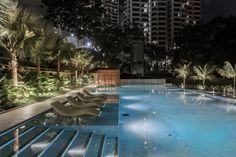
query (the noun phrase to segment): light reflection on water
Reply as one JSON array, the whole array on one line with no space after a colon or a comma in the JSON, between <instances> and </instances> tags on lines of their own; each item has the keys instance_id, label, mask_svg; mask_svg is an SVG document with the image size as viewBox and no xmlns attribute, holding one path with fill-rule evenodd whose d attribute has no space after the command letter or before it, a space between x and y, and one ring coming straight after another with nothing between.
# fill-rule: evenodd
<instances>
[{"instance_id":1,"label":"light reflection on water","mask_svg":"<svg viewBox=\"0 0 236 157\"><path fill-rule=\"evenodd\" d=\"M236 144L234 140L236 137L236 113L235 115L236 108L234 105L209 97L187 91L184 92L179 89L158 88L158 87L149 86L149 90L136 87L136 91L126 85L125 90L121 88L120 112L129 114L129 117L120 116L119 121L119 156L123 157L159 157L213 157L222 156L235 157L236 151Z\"/></svg>"}]
</instances>

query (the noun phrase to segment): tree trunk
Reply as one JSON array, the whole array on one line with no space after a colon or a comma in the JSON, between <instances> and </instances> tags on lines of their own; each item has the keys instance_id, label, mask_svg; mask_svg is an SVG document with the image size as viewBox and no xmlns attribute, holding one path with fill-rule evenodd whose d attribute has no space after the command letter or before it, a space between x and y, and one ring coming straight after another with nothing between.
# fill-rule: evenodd
<instances>
[{"instance_id":1,"label":"tree trunk","mask_svg":"<svg viewBox=\"0 0 236 157\"><path fill-rule=\"evenodd\" d=\"M234 77L233 88L233 97L235 98L236 97L235 92L235 87L236 81L236 77Z\"/></svg>"},{"instance_id":2,"label":"tree trunk","mask_svg":"<svg viewBox=\"0 0 236 157\"><path fill-rule=\"evenodd\" d=\"M203 90L205 90L205 79L203 79Z\"/></svg>"},{"instance_id":3,"label":"tree trunk","mask_svg":"<svg viewBox=\"0 0 236 157\"><path fill-rule=\"evenodd\" d=\"M17 60L16 51L15 50L11 50L10 53L10 60L11 58L10 62L11 74L11 78L13 82L13 86L17 86L18 84L17 69L18 64L17 66Z\"/></svg>"},{"instance_id":4,"label":"tree trunk","mask_svg":"<svg viewBox=\"0 0 236 157\"><path fill-rule=\"evenodd\" d=\"M57 76L60 77L61 65L60 59L58 59L57 62Z\"/></svg>"},{"instance_id":5,"label":"tree trunk","mask_svg":"<svg viewBox=\"0 0 236 157\"><path fill-rule=\"evenodd\" d=\"M185 90L185 85L186 79L184 76L183 81L183 87Z\"/></svg>"},{"instance_id":6,"label":"tree trunk","mask_svg":"<svg viewBox=\"0 0 236 157\"><path fill-rule=\"evenodd\" d=\"M41 64L39 63L37 63L36 68L36 73L39 74L41 69Z\"/></svg>"},{"instance_id":7,"label":"tree trunk","mask_svg":"<svg viewBox=\"0 0 236 157\"><path fill-rule=\"evenodd\" d=\"M77 85L78 73L77 67L78 69L77 63L75 67L76 68L75 73L75 85Z\"/></svg>"},{"instance_id":8,"label":"tree trunk","mask_svg":"<svg viewBox=\"0 0 236 157\"><path fill-rule=\"evenodd\" d=\"M83 68L82 67L81 75L83 76L85 72L84 73L85 69Z\"/></svg>"}]
</instances>

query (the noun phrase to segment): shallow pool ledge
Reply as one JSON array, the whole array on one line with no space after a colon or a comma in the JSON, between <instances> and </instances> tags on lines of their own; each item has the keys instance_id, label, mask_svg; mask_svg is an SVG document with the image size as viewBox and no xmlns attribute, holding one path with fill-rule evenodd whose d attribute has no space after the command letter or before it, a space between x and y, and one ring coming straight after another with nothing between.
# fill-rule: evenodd
<instances>
[{"instance_id":1,"label":"shallow pool ledge","mask_svg":"<svg viewBox=\"0 0 236 157\"><path fill-rule=\"evenodd\" d=\"M67 96L70 95L72 95L85 88L89 87L93 87L96 85L92 85L90 86L86 86L86 87L74 90L71 90L70 92L45 100L41 102L34 103L29 105L14 109L4 113L0 114L0 132L2 132L17 125L18 124L22 123L27 120L32 118L50 109L51 108L50 105L52 102L58 101L63 102L65 101Z\"/></svg>"}]
</instances>

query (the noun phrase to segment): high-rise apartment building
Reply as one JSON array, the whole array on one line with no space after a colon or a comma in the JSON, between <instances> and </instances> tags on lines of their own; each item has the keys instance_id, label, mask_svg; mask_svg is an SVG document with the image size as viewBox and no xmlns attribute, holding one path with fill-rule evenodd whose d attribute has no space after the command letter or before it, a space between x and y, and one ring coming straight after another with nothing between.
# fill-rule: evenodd
<instances>
[{"instance_id":1,"label":"high-rise apartment building","mask_svg":"<svg viewBox=\"0 0 236 157\"><path fill-rule=\"evenodd\" d=\"M106 19L111 21L110 22L118 24L120 23L120 15L119 11L120 9L119 0L101 0L102 2L102 4L105 10L105 18L108 18Z\"/></svg>"},{"instance_id":2,"label":"high-rise apartment building","mask_svg":"<svg viewBox=\"0 0 236 157\"><path fill-rule=\"evenodd\" d=\"M167 18L168 16L167 27L167 38L168 48L175 48L175 37L177 33L187 25L193 25L199 22L200 22L201 12L201 0L168 0L167 9L167 14L168 12Z\"/></svg>"},{"instance_id":3,"label":"high-rise apartment building","mask_svg":"<svg viewBox=\"0 0 236 157\"><path fill-rule=\"evenodd\" d=\"M148 42L157 44L160 48L170 49L175 47L175 38L176 34L188 24L195 24L200 21L201 9L201 0L126 0L124 4L124 21L131 25L137 25L143 29L146 40Z\"/></svg>"},{"instance_id":4,"label":"high-rise apartment building","mask_svg":"<svg viewBox=\"0 0 236 157\"><path fill-rule=\"evenodd\" d=\"M151 20L152 15L151 14L152 10L151 3L152 0L126 0L124 3L124 22L132 26L137 26L143 29L145 39L147 40L145 41L151 42L151 28L152 22L151 24L152 18Z\"/></svg>"},{"instance_id":5,"label":"high-rise apartment building","mask_svg":"<svg viewBox=\"0 0 236 157\"><path fill-rule=\"evenodd\" d=\"M167 47L167 12L167 0L152 0L152 23L151 40L152 42L159 45L159 47L163 47L163 48Z\"/></svg>"}]
</instances>

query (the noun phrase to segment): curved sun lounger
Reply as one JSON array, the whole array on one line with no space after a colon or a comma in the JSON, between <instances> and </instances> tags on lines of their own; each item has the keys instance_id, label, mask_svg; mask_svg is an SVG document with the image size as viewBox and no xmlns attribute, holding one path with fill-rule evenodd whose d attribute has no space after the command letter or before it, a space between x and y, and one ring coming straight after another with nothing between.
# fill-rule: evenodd
<instances>
[{"instance_id":1,"label":"curved sun lounger","mask_svg":"<svg viewBox=\"0 0 236 157\"><path fill-rule=\"evenodd\" d=\"M96 107L102 107L104 104L100 102L88 102L86 103L79 100L75 100L77 99L71 96L69 96L68 95L67 100L72 106L79 108L83 108Z\"/></svg>"},{"instance_id":2,"label":"curved sun lounger","mask_svg":"<svg viewBox=\"0 0 236 157\"><path fill-rule=\"evenodd\" d=\"M90 98L86 97L82 94L81 93L77 93L78 98L82 101L87 102L95 102L99 103L100 102L101 103L105 101L107 99L101 98Z\"/></svg>"},{"instance_id":3,"label":"curved sun lounger","mask_svg":"<svg viewBox=\"0 0 236 157\"><path fill-rule=\"evenodd\" d=\"M83 92L87 97L96 98L107 98L108 95L104 94L91 94L88 90L84 89Z\"/></svg>"},{"instance_id":4,"label":"curved sun lounger","mask_svg":"<svg viewBox=\"0 0 236 157\"><path fill-rule=\"evenodd\" d=\"M100 116L100 114L101 112L96 109L98 108L88 108L80 109L73 107L68 107L64 106L64 104L57 101L53 103L51 103L51 106L55 111L56 112L60 115L65 116Z\"/></svg>"}]
</instances>

